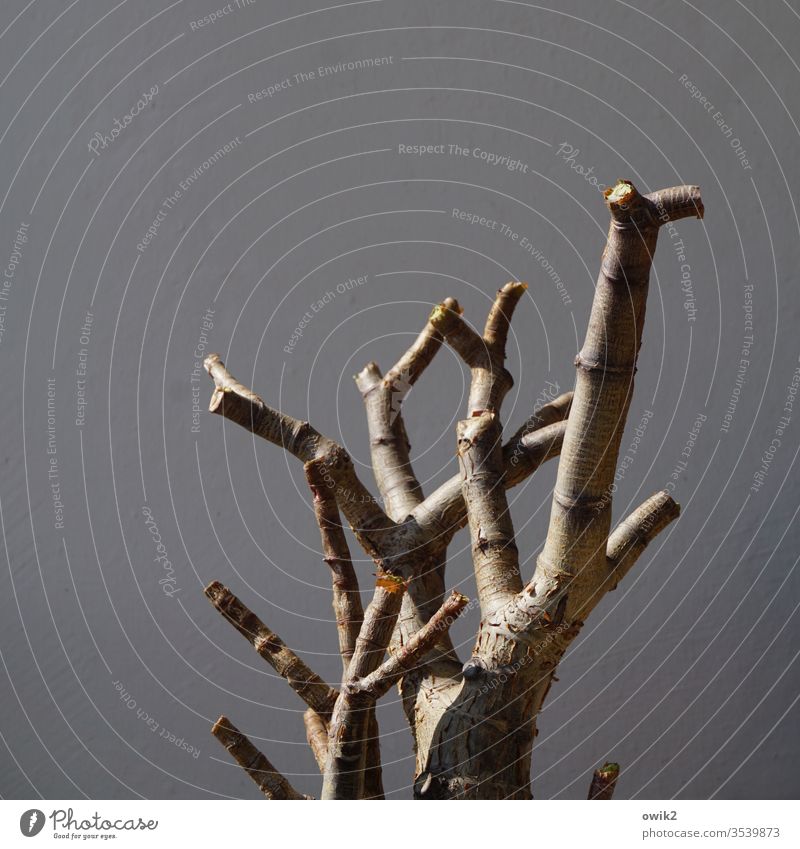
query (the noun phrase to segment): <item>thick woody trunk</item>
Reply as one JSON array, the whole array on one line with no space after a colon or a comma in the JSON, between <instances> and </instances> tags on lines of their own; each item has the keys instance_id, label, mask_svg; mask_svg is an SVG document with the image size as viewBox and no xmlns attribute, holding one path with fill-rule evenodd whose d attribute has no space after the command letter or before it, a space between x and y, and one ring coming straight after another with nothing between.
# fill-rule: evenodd
<instances>
[{"instance_id":1,"label":"thick woody trunk","mask_svg":"<svg viewBox=\"0 0 800 849\"><path fill-rule=\"evenodd\" d=\"M650 270L661 224L691 215L701 216L703 211L697 187L680 187L642 197L627 181L620 181L607 197L611 221L584 346L576 358L577 376L553 497L550 529L532 582L519 594L518 558L501 478L506 474L500 453L499 420L470 403L471 418L459 424L459 451L462 461L463 490L473 542L473 558L483 617L472 659L465 666L461 686L453 685L452 701L436 720L427 753L419 753L415 794L421 798L529 798L530 764L536 717L550 688L557 665L599 596L612 585L607 547L611 522L612 487L619 449L633 389L633 379L642 338ZM677 506L663 498L653 506L656 516L676 516Z\"/></svg>"},{"instance_id":2,"label":"thick woody trunk","mask_svg":"<svg viewBox=\"0 0 800 849\"><path fill-rule=\"evenodd\" d=\"M536 637L538 644L535 648L510 636L501 629L483 626L471 660L466 664L460 679L439 687L437 703L417 704L417 767L414 789L415 799L521 799L530 798L532 746L536 735L536 718L548 693L557 664L577 631L563 623L550 624Z\"/></svg>"},{"instance_id":3,"label":"thick woody trunk","mask_svg":"<svg viewBox=\"0 0 800 849\"><path fill-rule=\"evenodd\" d=\"M498 673L463 681L454 691L453 702L435 718L430 745L419 772L414 783L414 797L420 799L531 799L530 783L531 753L535 732L534 716L537 688L530 686L528 676L512 676Z\"/></svg>"}]
</instances>

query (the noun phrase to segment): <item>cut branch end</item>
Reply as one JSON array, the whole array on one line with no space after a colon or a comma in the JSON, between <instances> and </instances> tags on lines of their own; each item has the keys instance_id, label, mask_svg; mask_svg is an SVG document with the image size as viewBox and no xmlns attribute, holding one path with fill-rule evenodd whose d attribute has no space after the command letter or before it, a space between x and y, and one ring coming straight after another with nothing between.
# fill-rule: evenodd
<instances>
[{"instance_id":1,"label":"cut branch end","mask_svg":"<svg viewBox=\"0 0 800 849\"><path fill-rule=\"evenodd\" d=\"M607 762L600 768L595 771L593 777L588 797L589 800L611 800L613 796L616 785L620 772L619 764L611 762Z\"/></svg>"},{"instance_id":2,"label":"cut branch end","mask_svg":"<svg viewBox=\"0 0 800 849\"><path fill-rule=\"evenodd\" d=\"M281 638L273 632L239 599L217 580L207 586L204 592L215 607L251 644L262 658L267 661L278 674L282 676L303 701L326 719L330 717L339 693L330 687L293 652L286 646Z\"/></svg>"},{"instance_id":3,"label":"cut branch end","mask_svg":"<svg viewBox=\"0 0 800 849\"><path fill-rule=\"evenodd\" d=\"M300 800L310 798L297 792L288 781L274 766L263 753L258 750L246 736L239 731L224 714L215 723L212 728L212 733L255 783L267 798L273 800Z\"/></svg>"}]
</instances>

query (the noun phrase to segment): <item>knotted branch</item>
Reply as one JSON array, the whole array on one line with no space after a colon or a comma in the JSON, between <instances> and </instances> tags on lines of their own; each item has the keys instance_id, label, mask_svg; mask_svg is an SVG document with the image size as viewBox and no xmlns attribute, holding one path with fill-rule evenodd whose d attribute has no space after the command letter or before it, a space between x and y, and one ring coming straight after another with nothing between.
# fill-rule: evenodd
<instances>
[{"instance_id":1,"label":"knotted branch","mask_svg":"<svg viewBox=\"0 0 800 849\"><path fill-rule=\"evenodd\" d=\"M257 652L289 685L308 706L325 718L331 716L338 694L315 673L293 652L287 647L278 635L273 632L229 590L219 582L215 581L206 587L205 593L214 606L253 646Z\"/></svg>"},{"instance_id":2,"label":"knotted branch","mask_svg":"<svg viewBox=\"0 0 800 849\"><path fill-rule=\"evenodd\" d=\"M256 784L264 795L270 800L303 800L311 798L296 791L284 776L280 774L264 754L259 751L244 734L239 731L228 718L223 715L216 722L212 728L212 733Z\"/></svg>"},{"instance_id":3,"label":"knotted branch","mask_svg":"<svg viewBox=\"0 0 800 849\"><path fill-rule=\"evenodd\" d=\"M482 671L511 657L525 711L518 719L520 738L532 743L533 723L549 691L558 663L579 631L587 614L631 567L649 539L677 515L677 505L663 493L650 500L618 529L608 555L611 496L618 451L631 397L636 360L641 342L649 274L660 224L688 214L703 214L698 189L683 187L643 197L628 182L621 182L607 195L611 223L584 347L576 360L578 374L562 447L547 539L531 582L505 605L483 619L473 660L464 667L479 681ZM517 779L525 782L525 769Z\"/></svg>"}]
</instances>

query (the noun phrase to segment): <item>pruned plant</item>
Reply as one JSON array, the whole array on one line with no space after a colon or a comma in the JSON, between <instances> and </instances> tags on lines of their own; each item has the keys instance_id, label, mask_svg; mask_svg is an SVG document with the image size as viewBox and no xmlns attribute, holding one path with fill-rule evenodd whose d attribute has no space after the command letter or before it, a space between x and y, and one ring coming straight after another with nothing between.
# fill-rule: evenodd
<instances>
[{"instance_id":1,"label":"pruned plant","mask_svg":"<svg viewBox=\"0 0 800 849\"><path fill-rule=\"evenodd\" d=\"M303 461L330 573L343 673L338 688L325 683L229 590L216 581L205 590L210 600L304 701L307 738L322 774L322 799L379 798L383 796L375 702L397 684L413 738L416 759L413 785L415 798L530 798L531 757L537 717L565 652L598 602L626 576L650 541L680 514L668 492L658 492L611 530L612 487L642 339L650 270L661 225L704 212L698 187L682 186L643 195L623 179L605 194L611 220L584 345L577 356L575 389L537 409L505 443L500 409L513 381L504 364L509 323L526 285L512 281L499 289L481 335L467 323L457 302L450 298L435 307L414 344L386 374L371 362L355 378L367 411L372 465L381 501L375 499L359 479L347 451L313 427L271 407L233 377L216 354L204 362L216 385L209 408ZM421 376L445 341L472 371L466 415L457 425L456 444L460 472L426 497L413 471L400 403L404 394ZM548 532L532 577L523 579L506 492L554 456L560 456ZM446 596L446 552L455 534L468 525L481 619L470 658L458 658L448 628L469 603L458 591ZM226 717L219 718L212 731L269 798L304 798ZM378 569L371 603L364 610L340 514ZM595 772L588 798L610 799L620 770L616 764L606 764Z\"/></svg>"}]
</instances>

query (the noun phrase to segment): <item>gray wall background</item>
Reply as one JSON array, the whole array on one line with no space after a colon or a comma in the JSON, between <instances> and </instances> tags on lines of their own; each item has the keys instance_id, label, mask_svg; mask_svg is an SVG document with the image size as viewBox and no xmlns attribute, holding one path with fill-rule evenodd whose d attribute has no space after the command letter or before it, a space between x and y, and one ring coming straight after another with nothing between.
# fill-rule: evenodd
<instances>
[{"instance_id":1,"label":"gray wall background","mask_svg":"<svg viewBox=\"0 0 800 849\"><path fill-rule=\"evenodd\" d=\"M209 735L209 725L224 711L307 793L318 789L318 774L304 741L301 704L208 605L201 588L214 577L229 585L324 676L338 676L329 587L299 463L204 412L193 431L193 388L205 411L211 382L192 379L199 346L220 351L233 372L270 401L344 442L369 479L366 425L351 376L371 358L388 368L421 328L432 304L452 294L480 324L496 288L510 278L529 281L529 295L518 310L508 366L518 379L503 416L512 431L524 420L548 380L570 388L608 221L598 186L628 175L645 191L687 181L702 185L707 219L681 222L676 239L662 233L626 446L640 420L653 412L635 457L620 479L614 510L617 518L672 479L684 514L647 553L629 579L599 607L564 663L542 718L535 754L535 794L541 798L581 798L592 769L607 756L624 765L618 795L625 798L792 797L798 796L797 488L800 406L784 410L798 366L798 55L800 12L797 2L471 2L243 2L206 27L191 24L216 9L212 2L6 0L0 13L2 334L2 520L4 572L0 622L0 794L6 797L256 797L257 791ZM454 425L464 404L466 373L445 348L404 404L418 471L428 491L454 472ZM554 463L513 493L519 545L531 571L546 529ZM386 784L393 798L408 798L413 765L409 735L393 693L380 707ZM403 155L398 145L459 145L521 160L516 172L467 155ZM168 597L142 508L151 510L175 570ZM534 245L535 257L502 233L454 219L454 208L502 222ZM464 535L451 552L450 584L474 592ZM376 56L386 64L303 79L296 74ZM293 327L329 290L334 294L291 345ZM468 653L476 621L458 622L455 641ZM93 153L88 144L128 116L131 121ZM753 337L747 366L740 362L751 312ZM288 79L291 83L253 103L247 96ZM161 209L163 220L149 244L137 248ZM197 170L198 176L169 207L163 204ZM367 281L339 294L336 285L364 275ZM79 390L85 391L85 420L76 425ZM155 88L150 104L133 115L138 98ZM205 169L202 164L234 139L234 146ZM54 509L54 483L63 506L63 528ZM763 484L753 487L767 451ZM365 588L373 569L360 563Z\"/></svg>"}]
</instances>

